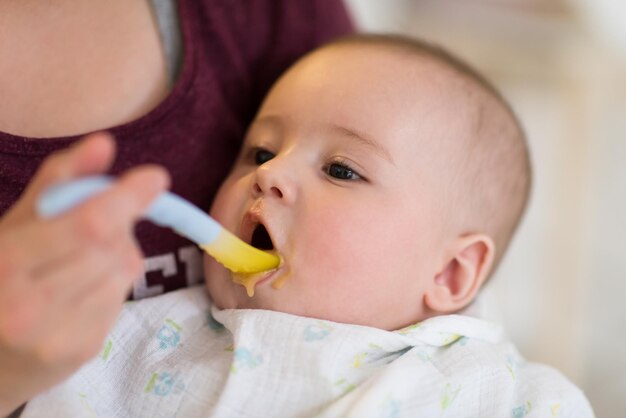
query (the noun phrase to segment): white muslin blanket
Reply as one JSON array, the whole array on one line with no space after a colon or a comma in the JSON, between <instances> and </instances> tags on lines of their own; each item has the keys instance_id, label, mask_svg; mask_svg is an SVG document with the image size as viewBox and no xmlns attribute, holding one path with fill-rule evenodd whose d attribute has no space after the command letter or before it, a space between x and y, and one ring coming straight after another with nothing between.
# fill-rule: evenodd
<instances>
[{"instance_id":1,"label":"white muslin blanket","mask_svg":"<svg viewBox=\"0 0 626 418\"><path fill-rule=\"evenodd\" d=\"M336 323L263 310L220 310L212 308L203 287L195 287L140 301L128 303L99 355L66 381L29 402L24 412L24 417L241 417L482 417L593 417L593 412L582 392L555 370L546 366L526 362L509 342L503 340L499 327L471 316L451 315L436 317L398 331L391 332L368 327Z\"/></svg>"}]
</instances>

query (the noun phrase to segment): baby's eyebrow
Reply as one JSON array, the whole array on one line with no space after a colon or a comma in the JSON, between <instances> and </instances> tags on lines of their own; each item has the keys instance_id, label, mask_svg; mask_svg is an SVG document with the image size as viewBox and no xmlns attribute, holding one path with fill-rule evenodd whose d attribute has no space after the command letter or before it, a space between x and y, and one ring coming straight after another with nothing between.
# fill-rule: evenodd
<instances>
[{"instance_id":1,"label":"baby's eyebrow","mask_svg":"<svg viewBox=\"0 0 626 418\"><path fill-rule=\"evenodd\" d=\"M392 164L395 165L392 157L388 150L382 145L378 142L362 133L357 130L334 124L332 126L333 130L337 131L346 137L369 147L377 154Z\"/></svg>"}]
</instances>

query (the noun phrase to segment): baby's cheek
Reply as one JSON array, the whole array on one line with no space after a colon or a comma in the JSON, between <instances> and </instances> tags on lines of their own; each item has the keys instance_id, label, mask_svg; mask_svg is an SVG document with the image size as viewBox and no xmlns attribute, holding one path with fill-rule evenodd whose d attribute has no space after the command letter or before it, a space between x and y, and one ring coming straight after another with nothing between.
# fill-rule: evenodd
<instances>
[{"instance_id":1,"label":"baby's cheek","mask_svg":"<svg viewBox=\"0 0 626 418\"><path fill-rule=\"evenodd\" d=\"M226 191L220 191L214 200L210 209L209 214L215 219L221 223L225 223L227 221L226 217L229 212L228 207L233 205L231 202L232 199ZM230 212L234 212L232 209Z\"/></svg>"},{"instance_id":2,"label":"baby's cheek","mask_svg":"<svg viewBox=\"0 0 626 418\"><path fill-rule=\"evenodd\" d=\"M212 258L205 254L204 259L204 266L205 284L209 295L212 301L220 308L235 308L234 303L234 298L232 294L232 287L229 274L225 268Z\"/></svg>"},{"instance_id":3,"label":"baby's cheek","mask_svg":"<svg viewBox=\"0 0 626 418\"><path fill-rule=\"evenodd\" d=\"M307 238L301 237L300 242L307 246L305 254L308 260L319 272L322 277L344 277L347 281L348 277L361 275L369 269L379 259L375 257L377 253L376 237L370 235L366 226L368 221L357 216L339 216L335 215L323 217L324 213L320 213L317 219L312 222L307 229Z\"/></svg>"},{"instance_id":4,"label":"baby's cheek","mask_svg":"<svg viewBox=\"0 0 626 418\"><path fill-rule=\"evenodd\" d=\"M223 224L230 223L238 224L239 219L237 217L238 212L235 208L240 208L244 201L247 195L247 179L240 179L232 178L232 174L222 185L219 189L213 201L210 211L209 210L210 215Z\"/></svg>"}]
</instances>

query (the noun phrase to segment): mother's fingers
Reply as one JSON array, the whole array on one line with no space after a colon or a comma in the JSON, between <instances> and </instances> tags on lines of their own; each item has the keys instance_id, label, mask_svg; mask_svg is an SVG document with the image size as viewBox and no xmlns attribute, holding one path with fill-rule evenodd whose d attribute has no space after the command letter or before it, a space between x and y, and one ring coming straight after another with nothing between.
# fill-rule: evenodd
<instances>
[{"instance_id":1,"label":"mother's fingers","mask_svg":"<svg viewBox=\"0 0 626 418\"><path fill-rule=\"evenodd\" d=\"M60 262L82 250L94 246L78 233L75 226L70 226L66 220L52 219L54 220L38 220L17 224L4 234L0 235L0 266L0 276L7 278L12 276L16 273L20 273L26 276L31 276L39 271L48 271L57 267Z\"/></svg>"},{"instance_id":2,"label":"mother's fingers","mask_svg":"<svg viewBox=\"0 0 626 418\"><path fill-rule=\"evenodd\" d=\"M62 215L52 219L33 219L12 226L10 232L0 236L0 251L6 255L6 251L10 252L11 257L1 257L5 263L23 271L43 270L53 263L66 262L68 257L83 253L83 250L96 249L106 252L113 251L117 243L132 238L134 222L141 217L150 203L167 186L168 178L163 169L149 166L133 170L119 180L111 189L106 191Z\"/></svg>"},{"instance_id":3,"label":"mother's fingers","mask_svg":"<svg viewBox=\"0 0 626 418\"><path fill-rule=\"evenodd\" d=\"M115 262L117 257L116 250L122 243L133 239L132 235L133 231L129 228L113 228L109 217L88 214L81 217L75 215L49 220L37 220L19 224L13 227L5 234L0 235L0 277L6 280L19 274L29 278L34 279L52 273L56 270L61 270L68 265L94 262L94 258L105 259ZM81 258L89 259L81 261Z\"/></svg>"},{"instance_id":4,"label":"mother's fingers","mask_svg":"<svg viewBox=\"0 0 626 418\"><path fill-rule=\"evenodd\" d=\"M36 274L34 278L39 291L46 292L61 300L65 304L74 304L88 295L98 287L101 280L107 280L111 277L116 277L120 301L125 300L127 295L131 288L133 282L143 273L143 259L135 241L129 237L120 239L113 248L107 249L95 247L86 248L76 253L71 254L47 266Z\"/></svg>"},{"instance_id":5,"label":"mother's fingers","mask_svg":"<svg viewBox=\"0 0 626 418\"><path fill-rule=\"evenodd\" d=\"M71 211L76 217L77 226L86 233L87 238L104 241L121 232L129 230L137 219L141 218L149 206L158 195L169 186L169 177L163 168L156 166L143 166L131 170L117 181L112 187L88 200L75 209Z\"/></svg>"},{"instance_id":6,"label":"mother's fingers","mask_svg":"<svg viewBox=\"0 0 626 418\"><path fill-rule=\"evenodd\" d=\"M10 209L2 220L3 225L14 224L35 218L35 207L36 201L45 189L53 184L89 174L101 173L107 170L113 161L115 150L115 144L111 136L105 133L96 133L89 136L73 145L69 149L55 153L46 159L39 168L33 179L18 202Z\"/></svg>"}]
</instances>

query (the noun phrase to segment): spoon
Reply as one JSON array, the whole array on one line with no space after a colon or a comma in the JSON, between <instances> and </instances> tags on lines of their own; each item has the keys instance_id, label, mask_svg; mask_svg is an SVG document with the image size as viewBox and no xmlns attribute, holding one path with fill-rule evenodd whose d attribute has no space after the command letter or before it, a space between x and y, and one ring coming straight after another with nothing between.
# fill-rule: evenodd
<instances>
[{"instance_id":1,"label":"spoon","mask_svg":"<svg viewBox=\"0 0 626 418\"><path fill-rule=\"evenodd\" d=\"M188 201L179 196L169 192L164 192L158 196L145 213L145 218L158 225L171 228L179 234L189 239L197 244L210 255L227 268L236 273L250 274L273 269L279 265L279 257L274 254L260 250L244 242L225 228L203 211ZM114 178L106 176L92 176L57 184L44 191L38 202L37 209L38 214L45 218L55 217L61 214L110 187L115 182Z\"/></svg>"}]
</instances>

